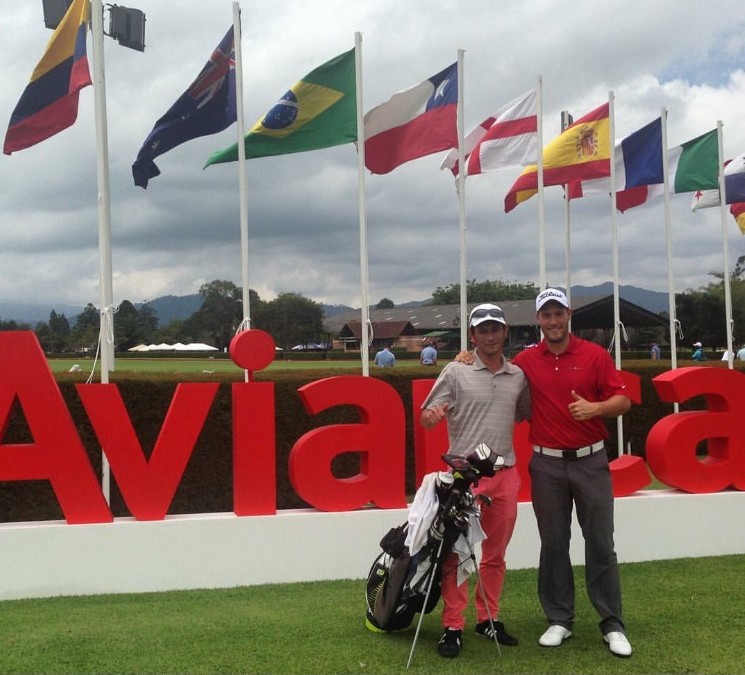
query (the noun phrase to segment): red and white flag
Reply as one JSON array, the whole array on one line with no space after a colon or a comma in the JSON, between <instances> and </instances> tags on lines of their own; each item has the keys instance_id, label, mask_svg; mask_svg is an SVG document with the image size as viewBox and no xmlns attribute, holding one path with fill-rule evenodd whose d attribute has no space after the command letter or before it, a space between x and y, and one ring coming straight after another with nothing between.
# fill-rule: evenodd
<instances>
[{"instance_id":1,"label":"red and white flag","mask_svg":"<svg viewBox=\"0 0 745 675\"><path fill-rule=\"evenodd\" d=\"M447 68L421 83L396 93L387 101L369 110L364 117L365 149L365 165L373 174L386 174L406 162L457 146L457 125L458 83L457 62Z\"/></svg>"},{"instance_id":2,"label":"red and white flag","mask_svg":"<svg viewBox=\"0 0 745 675\"><path fill-rule=\"evenodd\" d=\"M537 131L537 91L533 89L501 107L494 116L487 119L467 135L464 141L464 153L466 157L466 175L473 175L513 165L528 165L537 161L538 146ZM458 171L458 152L455 148L443 159L440 169L449 168L457 177Z\"/></svg>"}]
</instances>

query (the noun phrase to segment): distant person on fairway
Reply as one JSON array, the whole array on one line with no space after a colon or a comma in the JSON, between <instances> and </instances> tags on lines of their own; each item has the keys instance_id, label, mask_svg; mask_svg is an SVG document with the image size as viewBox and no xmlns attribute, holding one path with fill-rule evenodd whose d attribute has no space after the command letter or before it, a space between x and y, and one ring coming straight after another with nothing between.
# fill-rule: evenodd
<instances>
[{"instance_id":1,"label":"distant person on fairway","mask_svg":"<svg viewBox=\"0 0 745 675\"><path fill-rule=\"evenodd\" d=\"M393 367L396 361L395 356L391 350L392 345L386 345L382 350L378 351L374 358L374 364L378 367Z\"/></svg>"},{"instance_id":2,"label":"distant person on fairway","mask_svg":"<svg viewBox=\"0 0 745 675\"><path fill-rule=\"evenodd\" d=\"M438 354L433 342L430 341L426 343L420 354L420 361L421 365L428 365L437 366L437 358Z\"/></svg>"}]
</instances>

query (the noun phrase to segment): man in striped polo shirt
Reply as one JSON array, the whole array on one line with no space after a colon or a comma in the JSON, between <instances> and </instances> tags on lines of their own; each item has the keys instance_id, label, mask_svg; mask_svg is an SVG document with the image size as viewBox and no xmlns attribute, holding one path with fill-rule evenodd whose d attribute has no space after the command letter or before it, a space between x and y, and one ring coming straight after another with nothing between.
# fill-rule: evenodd
<instances>
[{"instance_id":1,"label":"man in striped polo shirt","mask_svg":"<svg viewBox=\"0 0 745 675\"><path fill-rule=\"evenodd\" d=\"M517 513L517 499L520 483L512 441L515 420L527 419L530 411L529 391L524 373L505 359L503 352L508 333L508 327L502 310L494 304L480 304L469 313L469 327L471 339L475 347L473 364L451 362L445 366L423 404L420 422L426 428L431 428L443 420L447 420L450 453L465 457L482 443L491 448L491 462L495 461L498 454L504 457L504 467L493 475L481 478L473 493L486 495L492 501L481 504L481 525L487 537L483 542L478 574L484 589L476 588L477 633L505 645L516 645L518 641L508 634L502 621L498 621L499 601L506 571L505 552L513 532ZM457 584L458 556L451 553L444 562L441 589L444 606L442 616L443 634L438 644L438 653L445 657L457 657L462 647L462 631L465 625L464 613L468 603L468 583Z\"/></svg>"}]
</instances>

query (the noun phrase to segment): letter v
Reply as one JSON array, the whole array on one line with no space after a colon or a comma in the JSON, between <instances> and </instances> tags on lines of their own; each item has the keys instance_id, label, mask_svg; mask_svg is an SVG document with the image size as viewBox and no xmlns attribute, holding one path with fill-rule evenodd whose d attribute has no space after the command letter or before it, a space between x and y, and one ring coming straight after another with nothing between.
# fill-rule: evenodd
<instances>
[{"instance_id":1,"label":"letter v","mask_svg":"<svg viewBox=\"0 0 745 675\"><path fill-rule=\"evenodd\" d=\"M165 517L219 387L218 383L184 383L178 384L158 438L148 461L145 457L116 384L95 384L77 385L77 390L110 465L124 500L131 514L139 520L161 520Z\"/></svg>"}]
</instances>

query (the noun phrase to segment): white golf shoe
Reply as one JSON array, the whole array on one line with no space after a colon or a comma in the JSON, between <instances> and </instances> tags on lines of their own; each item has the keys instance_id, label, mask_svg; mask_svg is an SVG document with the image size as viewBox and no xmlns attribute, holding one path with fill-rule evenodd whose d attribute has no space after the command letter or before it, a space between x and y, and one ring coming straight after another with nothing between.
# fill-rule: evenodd
<instances>
[{"instance_id":1,"label":"white golf shoe","mask_svg":"<svg viewBox=\"0 0 745 675\"><path fill-rule=\"evenodd\" d=\"M625 634L619 631L613 631L604 635L603 638L612 653L618 656L625 657L631 656L633 650Z\"/></svg>"},{"instance_id":2,"label":"white golf shoe","mask_svg":"<svg viewBox=\"0 0 745 675\"><path fill-rule=\"evenodd\" d=\"M547 647L557 647L561 645L564 640L569 638L573 633L562 625L554 624L549 627L539 639L539 645Z\"/></svg>"}]
</instances>

